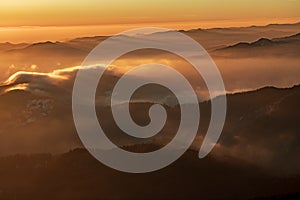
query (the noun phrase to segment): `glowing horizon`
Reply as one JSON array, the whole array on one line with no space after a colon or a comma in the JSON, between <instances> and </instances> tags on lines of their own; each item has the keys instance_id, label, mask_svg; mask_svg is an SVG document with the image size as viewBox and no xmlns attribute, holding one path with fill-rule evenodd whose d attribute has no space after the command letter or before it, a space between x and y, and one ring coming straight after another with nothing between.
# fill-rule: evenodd
<instances>
[{"instance_id":1,"label":"glowing horizon","mask_svg":"<svg viewBox=\"0 0 300 200\"><path fill-rule=\"evenodd\" d=\"M100 1L98 0L80 1L62 0L29 0L25 1L21 0L12 0L0 2L0 42L11 42L16 43L25 42L52 41L63 40L78 37L98 35L111 35L127 29L148 26L156 26L179 30L180 29L186 30L195 28L232 27L258 25L266 25L272 23L294 23L300 21L300 14L297 9L300 8L300 0L268 0L264 1L254 0L239 1L235 0L222 1L210 0L166 0L162 2L158 0L149 1L131 0L125 2L121 0Z\"/></svg>"},{"instance_id":2,"label":"glowing horizon","mask_svg":"<svg viewBox=\"0 0 300 200\"><path fill-rule=\"evenodd\" d=\"M264 26L270 24L291 24L300 22L300 18L286 18L280 19L274 18L276 19L261 19L256 21L246 20L235 20L237 21L230 20L210 21L194 22L190 22L184 23L180 22L166 23L156 23L130 24L108 25L96 25L74 26L30 26L8 27L0 27L0 43L10 42L11 43L28 43L48 41L63 41L80 37L105 36L110 36L123 31L134 28L145 27L162 27L177 30L187 30L201 28L205 29L214 28L242 27L254 26Z\"/></svg>"},{"instance_id":3,"label":"glowing horizon","mask_svg":"<svg viewBox=\"0 0 300 200\"><path fill-rule=\"evenodd\" d=\"M203 0L199 1L191 0L186 0L183 2L179 0L167 0L162 3L160 0L145 1L135 0L124 1L120 0L101 1L95 0L84 1L58 0L41 0L43 1L29 0L25 1L21 0L5 1L0 3L0 26L71 26L94 25L108 25L142 23L157 23L182 22L230 20L256 19L269 18L291 18L300 17L298 10L300 6L300 0L268 0L262 1L256 0L238 1L234 0L220 1Z\"/></svg>"}]
</instances>

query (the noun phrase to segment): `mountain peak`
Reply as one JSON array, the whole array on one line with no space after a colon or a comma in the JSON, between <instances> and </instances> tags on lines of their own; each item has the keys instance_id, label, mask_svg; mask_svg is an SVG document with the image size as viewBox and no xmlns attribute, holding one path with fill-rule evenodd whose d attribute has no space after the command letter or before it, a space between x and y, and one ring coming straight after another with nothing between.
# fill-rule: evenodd
<instances>
[{"instance_id":1,"label":"mountain peak","mask_svg":"<svg viewBox=\"0 0 300 200\"><path fill-rule=\"evenodd\" d=\"M260 39L252 43L250 43L250 45L257 46L268 46L273 44L273 41L269 39L265 38L260 38Z\"/></svg>"},{"instance_id":2,"label":"mountain peak","mask_svg":"<svg viewBox=\"0 0 300 200\"><path fill-rule=\"evenodd\" d=\"M40 42L32 44L32 46L39 45L43 45L54 44L54 42L48 41L44 42Z\"/></svg>"}]
</instances>

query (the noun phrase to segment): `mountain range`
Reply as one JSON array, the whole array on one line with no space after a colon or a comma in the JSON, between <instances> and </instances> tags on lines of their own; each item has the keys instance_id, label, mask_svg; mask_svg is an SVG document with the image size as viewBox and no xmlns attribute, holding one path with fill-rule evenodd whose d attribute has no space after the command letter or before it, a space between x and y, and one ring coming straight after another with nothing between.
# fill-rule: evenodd
<instances>
[{"instance_id":1,"label":"mountain range","mask_svg":"<svg viewBox=\"0 0 300 200\"><path fill-rule=\"evenodd\" d=\"M230 156L253 164L268 170L273 173L286 174L300 173L300 163L298 157L300 151L299 146L298 121L300 114L295 108L300 100L300 86L295 86L291 88L281 89L267 87L253 91L231 94L227 94L228 111L224 129L218 144L213 152L216 157ZM71 89L61 82L60 85L43 80L44 84L34 87L34 82L23 82L15 87L1 86L0 105L2 111L0 117L2 122L0 126L0 151L2 155L21 153L61 153L77 147L81 147L81 143L78 137L73 123L71 107ZM169 142L174 136L180 115L179 106L164 104L168 114L168 122L158 135L146 140L136 139L122 132L114 122L109 104L104 103L106 98L101 91L96 99L97 115L101 117L100 123L104 131L108 132L108 137L120 146L149 142L163 145ZM200 102L201 117L199 133L191 148L198 150L210 119L210 101ZM130 108L137 123L146 125L149 121L147 113L153 102L131 102ZM161 94L171 95L167 92ZM28 84L21 88L22 84Z\"/></svg>"},{"instance_id":2,"label":"mountain range","mask_svg":"<svg viewBox=\"0 0 300 200\"><path fill-rule=\"evenodd\" d=\"M212 55L227 57L235 58L242 57L258 57L262 56L277 57L298 57L300 54L299 45L300 47L300 33L291 36L279 38L270 39L262 38L256 41L249 43L245 42L241 42L230 46L215 50Z\"/></svg>"},{"instance_id":3,"label":"mountain range","mask_svg":"<svg viewBox=\"0 0 300 200\"><path fill-rule=\"evenodd\" d=\"M31 65L38 66L39 71L46 72L59 68L62 68L80 65L84 59L94 47L107 38L106 36L96 36L94 37L87 37L77 38L66 41L52 41L40 42L32 44L21 43L23 44L1 43L0 46L0 61L1 59L0 73L5 74L13 72L17 70L31 70ZM234 28L223 28L201 29L188 30L186 31L181 30L181 32L191 37L203 46L207 51L215 53L214 50L225 48L241 42L251 43L262 38L270 39L275 38L283 38L300 33L300 23L296 23L294 24L275 24L264 26L238 27ZM165 37L165 33L153 33L151 37ZM3 69L7 69L9 66L11 71L3 71ZM259 54L253 54L253 56L259 56ZM148 58L145 53L143 57ZM289 47L287 43L284 47Z\"/></svg>"},{"instance_id":4,"label":"mountain range","mask_svg":"<svg viewBox=\"0 0 300 200\"><path fill-rule=\"evenodd\" d=\"M171 199L181 198L196 199L273 199L298 199L300 195L300 143L299 126L300 112L297 108L300 101L300 71L299 67L300 23L231 28L196 29L180 32L188 35L204 46L212 57L222 76L227 93L227 115L223 131L217 143L210 154L202 160L197 157L210 121L211 113L211 102L219 99L218 91L212 91L215 96L207 97L207 88L201 76L196 74L191 65L178 56L165 52L149 49L142 51L129 53L115 62L106 70L101 66L86 66L81 70L103 70L104 75L99 82L95 99L98 121L108 138L120 148L134 152L148 152L159 149L167 144L174 138L180 122L180 106L173 93L166 88L154 84L141 87L133 94L129 107L133 121L143 127L150 122L148 111L153 104L160 103L165 109L168 116L166 124L158 134L146 139L139 139L128 135L119 128L114 120L111 109L110 100L114 86L127 70L140 64L157 62L171 66L185 76L190 82L198 97L201 117L197 136L188 151L178 160L169 166L159 171L143 174L129 174L115 171L98 162L84 148L79 138L73 121L72 110L72 96L74 80L83 60L92 49L108 37L102 36L75 38L67 41L50 41L31 44L18 44L4 43L0 44L0 167L0 199L31 199L35 198L52 199L99 199L99 197L114 199L131 199L135 198L152 199L158 198ZM130 80L152 77L158 75L164 79L169 79L174 84L178 84L177 80L162 71L158 72L149 71L146 77L128 76ZM152 38L167 36L165 31L150 34ZM119 36L115 44L130 36ZM118 107L127 106L126 102L119 101ZM183 106L192 106L187 103ZM86 80L87 86L90 80Z\"/></svg>"}]
</instances>

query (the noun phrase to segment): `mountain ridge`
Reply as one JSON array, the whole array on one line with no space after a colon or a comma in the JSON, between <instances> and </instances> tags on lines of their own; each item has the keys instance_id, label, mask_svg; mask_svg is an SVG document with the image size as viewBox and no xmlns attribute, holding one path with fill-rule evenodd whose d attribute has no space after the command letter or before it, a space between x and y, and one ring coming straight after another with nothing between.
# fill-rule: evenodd
<instances>
[{"instance_id":1,"label":"mountain ridge","mask_svg":"<svg viewBox=\"0 0 300 200\"><path fill-rule=\"evenodd\" d=\"M295 34L278 38L269 39L267 38L261 38L253 42L241 42L221 48L215 50L211 52L213 56L228 57L248 57L271 56L281 56L298 57L300 50L300 32Z\"/></svg>"}]
</instances>

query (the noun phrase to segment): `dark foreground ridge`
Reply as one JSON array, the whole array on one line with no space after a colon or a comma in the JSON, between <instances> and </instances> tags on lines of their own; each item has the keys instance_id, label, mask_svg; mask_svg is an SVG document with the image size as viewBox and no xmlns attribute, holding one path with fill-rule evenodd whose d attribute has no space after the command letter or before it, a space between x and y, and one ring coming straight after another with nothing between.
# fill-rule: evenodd
<instances>
[{"instance_id":1,"label":"dark foreground ridge","mask_svg":"<svg viewBox=\"0 0 300 200\"><path fill-rule=\"evenodd\" d=\"M28 156L24 156L18 155L0 158L0 199L256 199L276 197L280 198L300 196L300 176L286 177L282 178L269 175L253 166L237 161L231 162L230 157L220 161L209 156L201 160L197 156L197 152L189 149L180 159L171 165L161 170L155 172L143 174L131 174L119 172L109 168L103 165L92 157L85 149L76 149L67 153L55 156L48 154L40 154ZM153 145L135 145L127 148L137 151L141 148L143 152L146 148L153 149Z\"/></svg>"}]
</instances>

